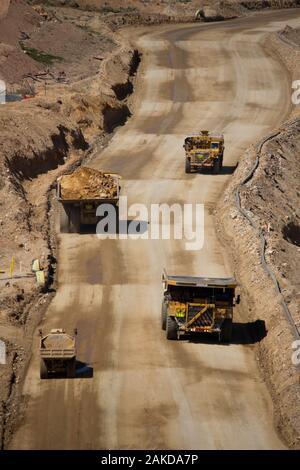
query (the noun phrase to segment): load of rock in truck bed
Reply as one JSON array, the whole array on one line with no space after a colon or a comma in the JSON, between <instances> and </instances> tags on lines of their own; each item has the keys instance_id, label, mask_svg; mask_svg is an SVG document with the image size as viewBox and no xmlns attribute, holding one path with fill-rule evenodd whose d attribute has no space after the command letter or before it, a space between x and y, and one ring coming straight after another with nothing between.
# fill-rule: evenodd
<instances>
[{"instance_id":1,"label":"load of rock in truck bed","mask_svg":"<svg viewBox=\"0 0 300 470\"><path fill-rule=\"evenodd\" d=\"M98 170L86 167L81 167L73 172L72 174L62 176L60 180L60 197L64 200L73 200L96 199L113 198L117 197L118 191L118 179L114 176L102 172Z\"/></svg>"}]
</instances>

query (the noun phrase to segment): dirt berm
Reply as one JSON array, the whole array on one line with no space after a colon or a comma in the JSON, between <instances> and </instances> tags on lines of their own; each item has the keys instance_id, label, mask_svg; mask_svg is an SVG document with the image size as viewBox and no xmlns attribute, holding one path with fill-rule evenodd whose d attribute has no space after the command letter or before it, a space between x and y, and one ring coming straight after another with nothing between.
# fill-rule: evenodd
<instances>
[{"instance_id":1,"label":"dirt berm","mask_svg":"<svg viewBox=\"0 0 300 470\"><path fill-rule=\"evenodd\" d=\"M235 173L217 208L216 219L220 234L231 248L238 280L243 287L242 298L242 309L249 314L249 319L259 318L266 323L267 334L257 347L257 356L271 392L275 408L275 422L278 430L291 448L300 448L300 368L292 362L293 342L300 339L299 276L300 250L300 172L299 163L300 141L300 112L299 105L294 107L291 120L284 124L257 146L250 148L242 157ZM294 79L300 76L299 46L282 41L281 37L288 35L289 42L300 37L300 33L288 28L279 35L272 35L270 47L278 53L289 69Z\"/></svg>"},{"instance_id":2,"label":"dirt berm","mask_svg":"<svg viewBox=\"0 0 300 470\"><path fill-rule=\"evenodd\" d=\"M101 14L104 22L114 28L118 28L127 25L152 24L157 24L173 22L179 22L194 21L197 15L197 20L204 21L213 21L232 18L247 15L253 11L271 9L293 8L300 5L299 0L213 0L209 1L205 0L189 0L167 1L163 0L151 1L129 0L125 2L120 0L47 0L47 5L51 7L59 7L63 9L67 7L72 7L79 10L88 11ZM35 4L43 3L39 0L29 0L30 3Z\"/></svg>"}]
</instances>

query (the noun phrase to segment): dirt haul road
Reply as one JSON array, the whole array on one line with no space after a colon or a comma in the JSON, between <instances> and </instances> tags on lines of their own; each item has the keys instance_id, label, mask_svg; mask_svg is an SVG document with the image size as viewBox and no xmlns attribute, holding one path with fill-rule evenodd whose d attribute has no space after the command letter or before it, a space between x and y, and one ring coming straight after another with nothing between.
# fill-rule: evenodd
<instances>
[{"instance_id":1,"label":"dirt haul road","mask_svg":"<svg viewBox=\"0 0 300 470\"><path fill-rule=\"evenodd\" d=\"M45 331L53 327L78 328L79 378L72 380L61 379L39 380L38 337L34 338L33 353L23 390L25 406L24 417L11 445L14 449L179 448L221 449L240 448L260 449L284 447L274 430L272 414L272 402L256 365L253 346L244 344L248 338L238 338L233 345L225 346L212 343L168 342L160 328L160 315L162 294L161 277L163 267L174 273L222 276L231 274L226 252L217 240L211 212L230 175L230 170L246 147L280 122L289 112L291 83L281 63L266 50L263 44L266 33L283 27L289 18L292 25L300 25L300 12L288 11L265 14L233 22L205 25L177 25L136 30L138 48L144 52L133 118L117 132L108 148L91 162L96 168L121 173L124 178L121 190L129 197L129 203L205 203L205 244L201 251L185 251L184 241L111 240L99 241L94 234L60 235L59 260L59 289L48 310L42 326ZM223 174L215 176L209 174L185 175L184 168L183 137L202 128L225 132L226 139L225 168Z\"/></svg>"}]
</instances>

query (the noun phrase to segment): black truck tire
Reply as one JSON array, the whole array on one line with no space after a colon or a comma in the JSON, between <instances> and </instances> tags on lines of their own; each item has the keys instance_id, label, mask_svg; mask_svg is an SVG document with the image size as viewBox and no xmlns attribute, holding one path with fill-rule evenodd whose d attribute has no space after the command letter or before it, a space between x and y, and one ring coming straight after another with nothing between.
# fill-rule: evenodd
<instances>
[{"instance_id":1,"label":"black truck tire","mask_svg":"<svg viewBox=\"0 0 300 470\"><path fill-rule=\"evenodd\" d=\"M120 229L119 218L119 206L117 205L115 206L116 216L116 233L118 234Z\"/></svg>"},{"instance_id":2,"label":"black truck tire","mask_svg":"<svg viewBox=\"0 0 300 470\"><path fill-rule=\"evenodd\" d=\"M67 378L74 378L76 375L76 362L75 358L74 358L69 361L68 361L66 370L66 374Z\"/></svg>"},{"instance_id":3,"label":"black truck tire","mask_svg":"<svg viewBox=\"0 0 300 470\"><path fill-rule=\"evenodd\" d=\"M178 327L176 321L173 317L167 316L166 329L166 336L168 340L178 340L178 334L177 336Z\"/></svg>"},{"instance_id":4,"label":"black truck tire","mask_svg":"<svg viewBox=\"0 0 300 470\"><path fill-rule=\"evenodd\" d=\"M60 233L69 233L69 216L67 207L66 207L62 204L61 203L60 214Z\"/></svg>"},{"instance_id":5,"label":"black truck tire","mask_svg":"<svg viewBox=\"0 0 300 470\"><path fill-rule=\"evenodd\" d=\"M219 174L221 169L220 158L216 158L218 159L215 159L213 163L213 167L212 170L213 174Z\"/></svg>"},{"instance_id":6,"label":"black truck tire","mask_svg":"<svg viewBox=\"0 0 300 470\"><path fill-rule=\"evenodd\" d=\"M225 319L221 327L220 341L223 343L230 343L232 338L232 319Z\"/></svg>"},{"instance_id":7,"label":"black truck tire","mask_svg":"<svg viewBox=\"0 0 300 470\"><path fill-rule=\"evenodd\" d=\"M162 330L166 330L167 318L167 303L164 299L162 303L161 316L161 322Z\"/></svg>"},{"instance_id":8,"label":"black truck tire","mask_svg":"<svg viewBox=\"0 0 300 470\"><path fill-rule=\"evenodd\" d=\"M72 233L80 233L80 208L78 207L70 207L69 212L69 232Z\"/></svg>"},{"instance_id":9,"label":"black truck tire","mask_svg":"<svg viewBox=\"0 0 300 470\"><path fill-rule=\"evenodd\" d=\"M186 159L185 166L185 173L187 173L187 174L191 173L191 165L190 160Z\"/></svg>"},{"instance_id":10,"label":"black truck tire","mask_svg":"<svg viewBox=\"0 0 300 470\"><path fill-rule=\"evenodd\" d=\"M47 379L48 377L48 370L45 362L44 359L41 359L40 362L40 378L43 379Z\"/></svg>"}]
</instances>

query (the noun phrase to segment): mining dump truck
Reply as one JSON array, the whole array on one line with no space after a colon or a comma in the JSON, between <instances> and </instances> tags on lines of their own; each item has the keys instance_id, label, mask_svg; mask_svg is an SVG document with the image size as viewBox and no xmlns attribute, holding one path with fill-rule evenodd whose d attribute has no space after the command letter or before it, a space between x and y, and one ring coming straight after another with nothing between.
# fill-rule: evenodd
<instances>
[{"instance_id":1,"label":"mining dump truck","mask_svg":"<svg viewBox=\"0 0 300 470\"><path fill-rule=\"evenodd\" d=\"M164 289L164 293L161 316L162 329L166 331L166 337L170 340L176 340L183 336L200 333L218 334L219 342L227 343L231 341L232 329L233 307L240 301L240 296L235 294L237 285L234 278L210 278L168 275L165 271L162 278Z\"/></svg>"},{"instance_id":2,"label":"mining dump truck","mask_svg":"<svg viewBox=\"0 0 300 470\"><path fill-rule=\"evenodd\" d=\"M65 330L61 329L52 329L49 334L43 336L42 330L39 331L40 335L40 379L46 379L50 376L58 373L63 375L68 378L72 378L75 377L76 371L76 340L77 330L74 330L74 336L67 334Z\"/></svg>"},{"instance_id":3,"label":"mining dump truck","mask_svg":"<svg viewBox=\"0 0 300 470\"><path fill-rule=\"evenodd\" d=\"M60 212L60 233L80 233L82 226L92 225L96 225L99 219L96 214L98 206L102 204L111 204L115 206L117 213L120 191L120 175L109 173L104 173L98 170L86 167L81 167L72 173L59 177L57 181L57 200L61 203Z\"/></svg>"},{"instance_id":4,"label":"mining dump truck","mask_svg":"<svg viewBox=\"0 0 300 470\"><path fill-rule=\"evenodd\" d=\"M185 165L185 172L189 173L200 170L204 168L210 168L214 174L218 174L221 170L223 165L224 145L224 138L223 134L216 134L203 130L197 135L186 137L184 147L186 156Z\"/></svg>"}]
</instances>

